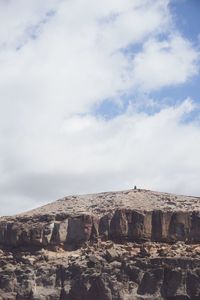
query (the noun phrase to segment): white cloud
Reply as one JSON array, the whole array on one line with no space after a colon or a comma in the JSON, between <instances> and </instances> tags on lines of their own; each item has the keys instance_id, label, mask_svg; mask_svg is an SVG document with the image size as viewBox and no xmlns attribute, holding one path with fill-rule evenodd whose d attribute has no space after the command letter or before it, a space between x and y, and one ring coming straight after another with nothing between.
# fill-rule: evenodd
<instances>
[{"instance_id":1,"label":"white cloud","mask_svg":"<svg viewBox=\"0 0 200 300\"><path fill-rule=\"evenodd\" d=\"M42 200L49 201L66 194L81 192L82 193L131 188L136 184L140 187L192 194L199 194L199 188L198 182L200 165L198 159L200 148L200 130L198 125L194 123L184 124L181 120L194 108L191 100L187 99L177 107L168 107L150 116L144 113L137 113L129 109L125 114L108 121L96 118L89 115L72 117L66 121L60 134L52 136L53 140L48 137L45 141L43 137L32 137L21 140L20 153L13 151L8 154L8 158L13 158L16 171L13 170L13 160L11 164L11 169L5 169L1 180L5 179L1 192L3 201L9 203L7 199L23 198L23 209L39 204ZM22 209L22 205L17 203L12 205L7 211L13 211ZM38 200L33 203L33 199Z\"/></svg>"},{"instance_id":2,"label":"white cloud","mask_svg":"<svg viewBox=\"0 0 200 300\"><path fill-rule=\"evenodd\" d=\"M17 44L21 33L22 37L31 24L39 23L45 13L43 6L35 21L35 7L27 15L30 20L30 25L27 19L19 25L19 18L15 19L13 15L8 17L13 17L12 24L16 23L21 30L15 31L15 26L13 25L9 37L12 42L10 47L1 53L0 58L1 65L0 84L1 98L12 100L12 105L18 105L19 98L24 109L28 100L34 111L38 104L43 115L52 106L51 119L56 112L65 116L70 113L87 111L88 107L105 98L114 97L119 91L123 91L132 86L130 65L129 59L117 50L143 40L148 35L154 35L161 31L159 27L166 31L170 25L170 19L167 6L167 1L157 1L152 6L152 1L121 1L98 1L94 2L90 0L85 1L77 0L75 1L64 1L59 4L54 17L50 18L47 23L43 25L37 39L28 39L20 51L16 51L12 44ZM17 15L18 9L22 14L25 1L21 1L21 6L17 9L15 4L10 5ZM3 34L1 45L6 44L6 38ZM114 19L108 20L111 15L117 15ZM12 81L12 89L8 88Z\"/></svg>"},{"instance_id":3,"label":"white cloud","mask_svg":"<svg viewBox=\"0 0 200 300\"><path fill-rule=\"evenodd\" d=\"M160 41L155 39L147 41L144 45L143 52L139 53L135 58L133 62L134 72L134 78L139 86L147 90L155 90L167 86L181 84L185 82L193 76L198 73L199 69L198 61L199 59L199 53L192 47L191 43L179 35L173 35L169 40Z\"/></svg>"},{"instance_id":4,"label":"white cloud","mask_svg":"<svg viewBox=\"0 0 200 300\"><path fill-rule=\"evenodd\" d=\"M45 1L38 1L40 0L31 1L17 0L19 1L9 0L0 0L0 18L1 22L0 31L0 50L7 50L10 48L16 48L20 42L24 42L24 38L26 40L28 34L30 29L38 25L38 23L45 20L47 14L57 8L59 1L53 0L49 0L48 3Z\"/></svg>"},{"instance_id":5,"label":"white cloud","mask_svg":"<svg viewBox=\"0 0 200 300\"><path fill-rule=\"evenodd\" d=\"M198 142L199 128L194 124L183 125L179 119L193 106L189 100L178 107L165 108L152 116L137 113L130 109L122 115L107 121L89 113L93 107L105 99L117 100L121 92L127 92L130 88L141 92L186 82L196 71L198 53L189 42L178 34L172 35L173 24L167 0L126 0L96 1L88 0L50 1L46 2L36 1L12 1L0 1L0 179L1 201L0 214L18 211L36 205L40 202L50 200L71 193L127 188L136 182L142 186L175 191L198 192L198 187L194 183L198 174L194 161L198 153ZM169 176L174 177L177 171L185 173L171 182ZM194 177L187 188L186 184L190 170ZM142 50L133 54L130 50L141 46ZM160 34L173 37L160 40ZM188 158L184 148L191 152L192 158ZM131 53L125 54L128 46ZM49 11L54 11L53 15L49 16Z\"/></svg>"}]
</instances>

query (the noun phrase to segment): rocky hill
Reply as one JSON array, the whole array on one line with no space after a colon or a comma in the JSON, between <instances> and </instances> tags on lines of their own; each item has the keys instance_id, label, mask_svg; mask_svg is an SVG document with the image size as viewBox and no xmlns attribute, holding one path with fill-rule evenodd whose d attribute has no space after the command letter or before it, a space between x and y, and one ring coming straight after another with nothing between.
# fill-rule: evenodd
<instances>
[{"instance_id":1,"label":"rocky hill","mask_svg":"<svg viewBox=\"0 0 200 300\"><path fill-rule=\"evenodd\" d=\"M182 196L136 189L127 191L103 193L80 196L69 196L34 210L14 216L0 218L0 300L12 299L63 300L111 300L172 299L200 299L200 198Z\"/></svg>"}]
</instances>

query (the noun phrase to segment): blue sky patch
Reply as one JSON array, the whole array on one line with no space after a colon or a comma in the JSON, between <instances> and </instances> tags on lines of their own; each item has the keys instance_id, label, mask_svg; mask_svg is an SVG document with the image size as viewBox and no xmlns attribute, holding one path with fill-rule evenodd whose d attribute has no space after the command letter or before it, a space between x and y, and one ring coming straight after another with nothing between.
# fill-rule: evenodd
<instances>
[{"instance_id":1,"label":"blue sky patch","mask_svg":"<svg viewBox=\"0 0 200 300\"><path fill-rule=\"evenodd\" d=\"M111 119L125 112L130 103L135 107L137 111L144 111L145 113L152 114L159 110L162 105L176 105L187 98L191 98L198 106L200 103L200 72L196 75L188 79L187 83L167 86L145 94L141 90L141 94L138 90L133 89L119 96L122 105L119 105L111 99L107 99L102 102L93 109L93 114L102 116L107 119ZM170 8L175 24L176 28L184 38L186 38L193 44L195 48L200 50L200 19L199 15L200 11L200 0L177 0L175 1L171 1ZM122 54L131 59L136 55L142 51L143 45L142 43L137 43L135 44L131 44L127 47L119 50ZM199 114L199 110L188 115L185 121L191 120L193 116L195 119ZM168 33L163 33L158 35L160 41L168 39ZM157 105L147 105L147 102L142 100L150 98L154 100Z\"/></svg>"}]
</instances>

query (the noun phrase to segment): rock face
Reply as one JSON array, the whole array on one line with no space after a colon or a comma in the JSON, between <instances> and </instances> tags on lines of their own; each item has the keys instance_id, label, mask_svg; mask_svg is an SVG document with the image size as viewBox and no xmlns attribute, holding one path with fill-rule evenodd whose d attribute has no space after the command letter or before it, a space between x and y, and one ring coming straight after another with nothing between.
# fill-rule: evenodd
<instances>
[{"instance_id":1,"label":"rock face","mask_svg":"<svg viewBox=\"0 0 200 300\"><path fill-rule=\"evenodd\" d=\"M138 299L200 299L200 198L174 195L143 190L129 190L129 191L80 196L70 196L29 212L10 217L0 217L0 299L39 299L43 300L56 299L78 300L87 299L111 299L115 300Z\"/></svg>"},{"instance_id":2,"label":"rock face","mask_svg":"<svg viewBox=\"0 0 200 300\"><path fill-rule=\"evenodd\" d=\"M170 242L184 241L188 243L200 242L200 214L196 211L163 211L159 210L147 211L141 211L121 208L103 216L98 217L93 215L85 214L70 216L64 216L58 220L57 216L43 219L43 216L39 216L34 219L29 220L23 217L9 218L3 218L0 222L0 244L6 246L38 246L42 247L51 246L73 245L74 247L79 246L85 242L89 241L94 241L99 238L103 240L109 239L116 242L130 241L131 242L141 242L145 241Z\"/></svg>"}]
</instances>

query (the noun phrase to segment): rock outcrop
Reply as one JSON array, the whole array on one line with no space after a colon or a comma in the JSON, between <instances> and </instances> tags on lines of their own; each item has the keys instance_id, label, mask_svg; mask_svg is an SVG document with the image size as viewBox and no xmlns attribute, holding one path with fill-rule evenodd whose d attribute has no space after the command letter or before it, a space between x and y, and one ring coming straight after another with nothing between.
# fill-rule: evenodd
<instances>
[{"instance_id":1,"label":"rock outcrop","mask_svg":"<svg viewBox=\"0 0 200 300\"><path fill-rule=\"evenodd\" d=\"M29 212L10 217L0 217L0 299L39 299L43 300L56 299L78 300L85 299L111 299L115 300L138 299L200 299L200 198L194 197L179 196L142 190L129 190L131 191L80 196L70 196Z\"/></svg>"}]
</instances>

